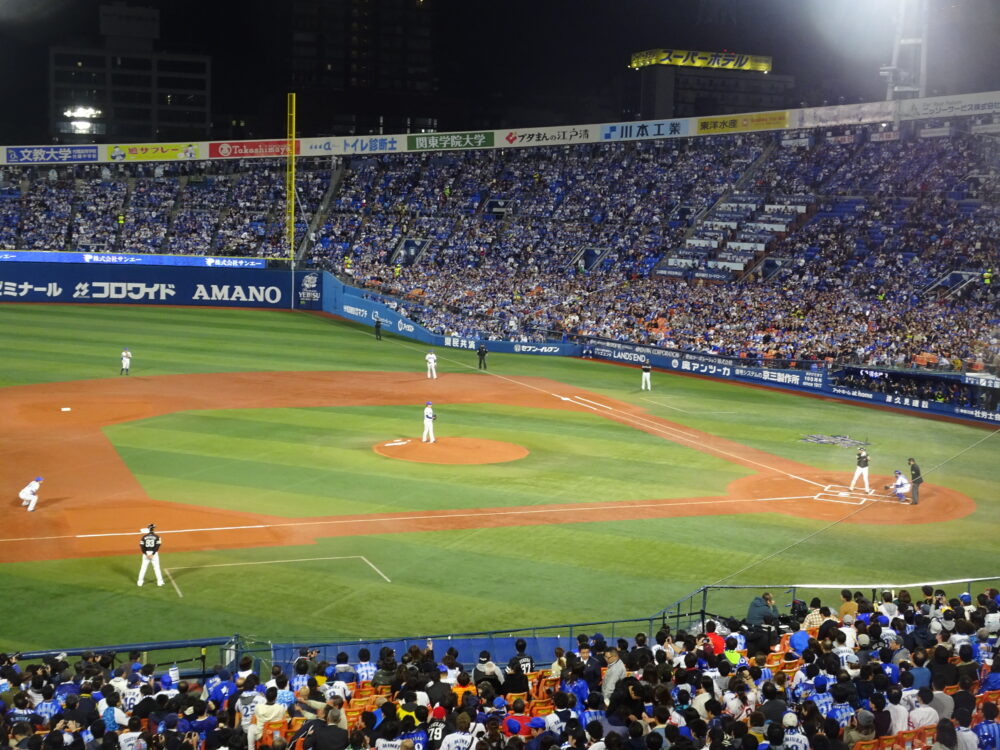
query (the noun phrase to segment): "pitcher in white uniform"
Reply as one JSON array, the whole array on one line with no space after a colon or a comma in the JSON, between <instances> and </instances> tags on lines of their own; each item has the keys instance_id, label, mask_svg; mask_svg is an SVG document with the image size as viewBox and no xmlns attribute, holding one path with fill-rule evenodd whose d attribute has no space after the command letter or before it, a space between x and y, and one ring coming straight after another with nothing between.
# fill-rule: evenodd
<instances>
[{"instance_id":1,"label":"pitcher in white uniform","mask_svg":"<svg viewBox=\"0 0 1000 750\"><path fill-rule=\"evenodd\" d=\"M436 442L433 425L436 418L436 416L432 407L432 402L428 401L425 406L424 413L424 427L423 431L422 442L428 442L432 443Z\"/></svg>"}]
</instances>

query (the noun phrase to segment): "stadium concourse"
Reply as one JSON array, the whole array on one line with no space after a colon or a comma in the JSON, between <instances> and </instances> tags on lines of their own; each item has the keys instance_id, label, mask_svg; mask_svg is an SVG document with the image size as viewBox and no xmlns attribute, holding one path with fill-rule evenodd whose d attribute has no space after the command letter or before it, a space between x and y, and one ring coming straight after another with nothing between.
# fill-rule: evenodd
<instances>
[{"instance_id":1,"label":"stadium concourse","mask_svg":"<svg viewBox=\"0 0 1000 750\"><path fill-rule=\"evenodd\" d=\"M140 650L127 655L84 652L79 660L55 653L39 663L24 664L17 655L0 654L0 743L25 750L208 750L264 747L374 750L547 750L553 747L598 750L772 750L912 748L995 750L1000 728L996 721L1000 694L1000 662L993 659L1000 619L998 589L952 595L926 584L917 590L882 591L877 602L847 588L831 601L791 602L791 614L782 616L768 591L751 600L744 620L717 618L689 631L662 630L608 643L600 633L577 635L575 642L546 655L531 653L527 642L519 639L510 653L460 653L453 647L436 649L432 640L398 655L389 646L374 655L365 647L330 654L304 647L298 659L264 670L250 654L184 681L175 667L143 662Z\"/></svg>"},{"instance_id":2,"label":"stadium concourse","mask_svg":"<svg viewBox=\"0 0 1000 750\"><path fill-rule=\"evenodd\" d=\"M926 138L909 122L890 141L879 126L552 147L298 159L300 220L297 230L302 264L322 267L388 301L434 333L522 341L588 336L754 359L849 362L864 365L996 372L1000 361L996 283L989 283L1000 262L997 246L1000 212L995 138L965 132L971 121L947 128L948 136ZM281 161L259 160L0 168L0 248L270 256L288 256L282 233L284 191ZM975 392L957 387L934 396L957 404L979 406Z\"/></svg>"}]
</instances>

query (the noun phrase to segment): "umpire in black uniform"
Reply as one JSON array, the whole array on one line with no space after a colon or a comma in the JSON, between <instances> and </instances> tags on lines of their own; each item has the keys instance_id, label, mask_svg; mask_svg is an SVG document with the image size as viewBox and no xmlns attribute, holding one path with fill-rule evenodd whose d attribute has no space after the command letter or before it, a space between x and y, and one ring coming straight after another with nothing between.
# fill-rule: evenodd
<instances>
[{"instance_id":1,"label":"umpire in black uniform","mask_svg":"<svg viewBox=\"0 0 1000 750\"><path fill-rule=\"evenodd\" d=\"M911 475L911 505L918 505L919 499L919 487L923 482L921 470L913 457L908 459Z\"/></svg>"},{"instance_id":2,"label":"umpire in black uniform","mask_svg":"<svg viewBox=\"0 0 1000 750\"><path fill-rule=\"evenodd\" d=\"M484 342L480 342L479 346L477 350L478 360L478 369L487 370L486 359L488 351Z\"/></svg>"}]
</instances>

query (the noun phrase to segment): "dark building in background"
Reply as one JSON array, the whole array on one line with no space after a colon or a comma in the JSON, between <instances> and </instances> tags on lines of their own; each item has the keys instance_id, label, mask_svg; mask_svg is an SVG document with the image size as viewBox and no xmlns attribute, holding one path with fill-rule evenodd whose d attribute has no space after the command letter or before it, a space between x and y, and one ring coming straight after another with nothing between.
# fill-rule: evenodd
<instances>
[{"instance_id":1,"label":"dark building in background","mask_svg":"<svg viewBox=\"0 0 1000 750\"><path fill-rule=\"evenodd\" d=\"M304 135L340 135L438 131L440 117L450 107L440 92L435 55L438 32L434 0L286 0L280 3L258 0L256 11L268 19L268 34L259 38L268 48L268 67L260 72L267 77L271 91L295 91L298 96L298 131ZM271 103L266 121L274 123L283 99Z\"/></svg>"},{"instance_id":2,"label":"dark building in background","mask_svg":"<svg viewBox=\"0 0 1000 750\"><path fill-rule=\"evenodd\" d=\"M158 50L160 19L158 10L114 4L100 6L99 34L49 48L49 135L53 141L64 143L155 140L160 141L199 139L208 137L211 119L211 58L203 55L177 54Z\"/></svg>"},{"instance_id":3,"label":"dark building in background","mask_svg":"<svg viewBox=\"0 0 1000 750\"><path fill-rule=\"evenodd\" d=\"M652 50L632 56L633 97L636 119L662 119L730 114L784 109L794 104L795 76L774 74L770 70L770 58L724 52L714 53L679 50Z\"/></svg>"}]
</instances>

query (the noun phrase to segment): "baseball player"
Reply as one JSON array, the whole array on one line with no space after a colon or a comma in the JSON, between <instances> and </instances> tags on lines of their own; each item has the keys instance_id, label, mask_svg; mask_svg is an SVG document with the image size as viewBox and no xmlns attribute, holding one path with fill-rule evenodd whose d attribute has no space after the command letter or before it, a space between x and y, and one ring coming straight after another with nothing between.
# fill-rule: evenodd
<instances>
[{"instance_id":1,"label":"baseball player","mask_svg":"<svg viewBox=\"0 0 1000 750\"><path fill-rule=\"evenodd\" d=\"M432 402L428 401L425 405L423 422L424 424L422 442L428 442L432 443L436 442L433 425L436 418L432 406Z\"/></svg>"},{"instance_id":2,"label":"baseball player","mask_svg":"<svg viewBox=\"0 0 1000 750\"><path fill-rule=\"evenodd\" d=\"M651 365L647 359L641 366L642 371L641 384L641 390L651 390Z\"/></svg>"},{"instance_id":3,"label":"baseball player","mask_svg":"<svg viewBox=\"0 0 1000 750\"><path fill-rule=\"evenodd\" d=\"M900 470L895 470L895 482L891 485L885 485L885 489L892 489L899 502L903 503L907 502L905 497L906 493L910 491L911 486L910 481L907 480Z\"/></svg>"},{"instance_id":4,"label":"baseball player","mask_svg":"<svg viewBox=\"0 0 1000 750\"><path fill-rule=\"evenodd\" d=\"M437 379L436 366L437 356L433 351L429 351L425 357L427 365L427 379Z\"/></svg>"},{"instance_id":5,"label":"baseball player","mask_svg":"<svg viewBox=\"0 0 1000 750\"><path fill-rule=\"evenodd\" d=\"M121 366L120 375L128 375L132 356L130 351L126 346L121 354Z\"/></svg>"},{"instance_id":6,"label":"baseball player","mask_svg":"<svg viewBox=\"0 0 1000 750\"><path fill-rule=\"evenodd\" d=\"M853 491L859 478L863 479L864 488L867 493L871 494L872 490L870 489L868 476L869 472L869 458L866 451L863 447L858 449L857 453L856 468L850 486L850 490Z\"/></svg>"},{"instance_id":7,"label":"baseball player","mask_svg":"<svg viewBox=\"0 0 1000 750\"><path fill-rule=\"evenodd\" d=\"M138 586L143 586L145 575L148 567L151 563L157 580L157 586L163 586L164 584L159 564L158 553L161 543L160 537L155 532L155 524L150 523L146 529L142 529L143 535L140 540L140 549L142 553L142 561L137 583Z\"/></svg>"},{"instance_id":8,"label":"baseball player","mask_svg":"<svg viewBox=\"0 0 1000 750\"><path fill-rule=\"evenodd\" d=\"M30 482L20 491L19 496L22 506L27 506L27 511L34 511L38 499L37 494L44 477L39 476Z\"/></svg>"}]
</instances>

